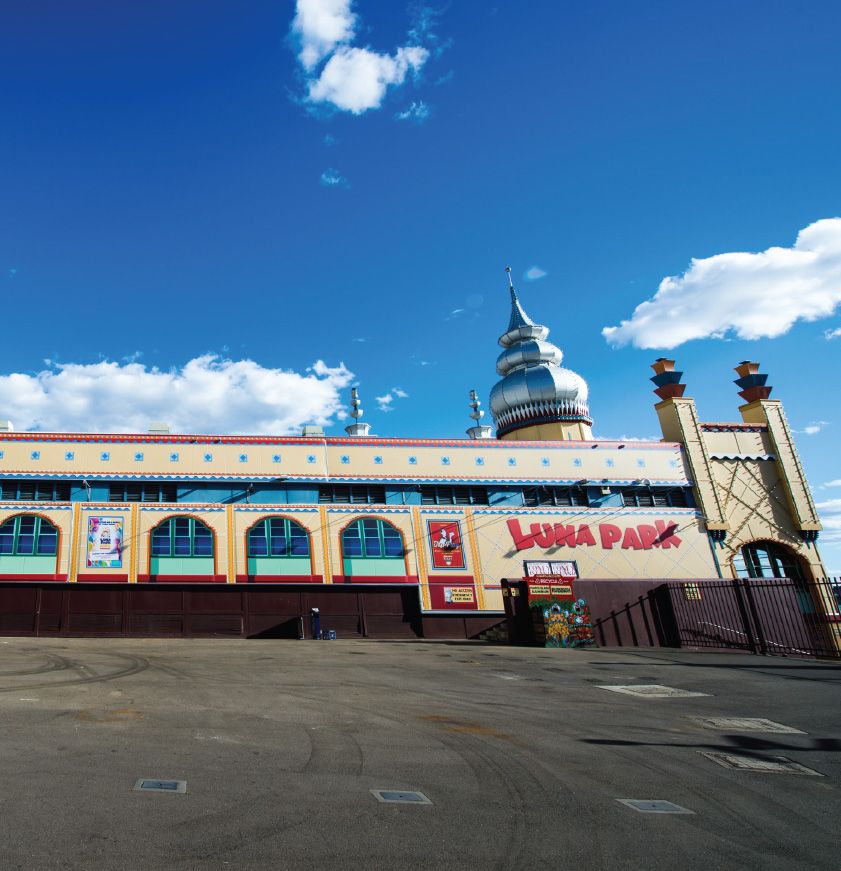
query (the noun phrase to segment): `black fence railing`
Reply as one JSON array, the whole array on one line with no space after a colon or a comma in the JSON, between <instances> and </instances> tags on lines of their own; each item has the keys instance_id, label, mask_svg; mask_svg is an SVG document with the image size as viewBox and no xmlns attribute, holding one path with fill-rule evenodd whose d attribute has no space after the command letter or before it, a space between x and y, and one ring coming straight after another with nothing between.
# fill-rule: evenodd
<instances>
[{"instance_id":1,"label":"black fence railing","mask_svg":"<svg viewBox=\"0 0 841 871\"><path fill-rule=\"evenodd\" d=\"M822 579L809 582L778 578L741 579L695 582L670 582L666 584L679 646L686 647L743 650L751 653L841 659L841 579Z\"/></svg>"}]
</instances>

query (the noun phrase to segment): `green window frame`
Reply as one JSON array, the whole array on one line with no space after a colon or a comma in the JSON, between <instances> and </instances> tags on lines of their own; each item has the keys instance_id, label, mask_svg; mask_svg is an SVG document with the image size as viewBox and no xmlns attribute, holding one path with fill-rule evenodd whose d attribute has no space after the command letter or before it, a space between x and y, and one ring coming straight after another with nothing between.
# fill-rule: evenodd
<instances>
[{"instance_id":1,"label":"green window frame","mask_svg":"<svg viewBox=\"0 0 841 871\"><path fill-rule=\"evenodd\" d=\"M175 517L167 519L152 531L152 557L214 557L214 540L212 530L201 521L191 517Z\"/></svg>"},{"instance_id":2,"label":"green window frame","mask_svg":"<svg viewBox=\"0 0 841 871\"><path fill-rule=\"evenodd\" d=\"M260 521L248 531L248 556L266 558L310 557L309 536L305 528L295 521L284 517L269 517Z\"/></svg>"},{"instance_id":3,"label":"green window frame","mask_svg":"<svg viewBox=\"0 0 841 871\"><path fill-rule=\"evenodd\" d=\"M46 519L32 515L18 515L9 519L0 526L0 556L56 556L58 552L58 529Z\"/></svg>"},{"instance_id":4,"label":"green window frame","mask_svg":"<svg viewBox=\"0 0 841 871\"><path fill-rule=\"evenodd\" d=\"M402 535L396 527L378 518L361 518L348 526L342 533L342 550L344 558L358 559L371 558L385 558L404 559L404 551Z\"/></svg>"},{"instance_id":5,"label":"green window frame","mask_svg":"<svg viewBox=\"0 0 841 871\"><path fill-rule=\"evenodd\" d=\"M803 572L796 558L781 546L772 542L757 542L743 546L733 559L733 567L738 577L747 578L789 578L796 581L803 581Z\"/></svg>"}]
</instances>

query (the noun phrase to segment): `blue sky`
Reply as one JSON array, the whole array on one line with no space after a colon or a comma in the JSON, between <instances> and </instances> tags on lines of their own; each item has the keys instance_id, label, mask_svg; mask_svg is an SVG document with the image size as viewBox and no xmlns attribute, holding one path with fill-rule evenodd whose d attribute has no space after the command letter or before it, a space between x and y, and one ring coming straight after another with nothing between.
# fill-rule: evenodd
<instances>
[{"instance_id":1,"label":"blue sky","mask_svg":"<svg viewBox=\"0 0 841 871\"><path fill-rule=\"evenodd\" d=\"M390 436L460 437L469 424L468 391L475 387L487 407L499 337L508 317L506 266L511 265L526 312L549 327L569 366L588 380L597 437L658 437L649 365L657 356L673 355L704 420L738 420L734 365L757 360L786 407L815 495L834 528L820 540L831 564L841 569L841 468L835 448L841 417L835 377L841 340L841 217L840 8L836 2L572 3L527 2L412 4L338 0L112 3L43 1L4 7L0 87L5 111L0 153L4 177L0 245L5 361L0 370L0 413L22 429L145 429L149 420L167 420L181 430L294 433L308 419L341 434L350 385L356 383L374 433Z\"/></svg>"}]
</instances>

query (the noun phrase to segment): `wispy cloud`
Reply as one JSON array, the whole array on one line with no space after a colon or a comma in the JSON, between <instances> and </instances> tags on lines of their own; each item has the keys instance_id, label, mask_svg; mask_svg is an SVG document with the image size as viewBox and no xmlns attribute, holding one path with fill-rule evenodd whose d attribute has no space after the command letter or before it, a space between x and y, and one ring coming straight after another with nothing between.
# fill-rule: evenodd
<instances>
[{"instance_id":1,"label":"wispy cloud","mask_svg":"<svg viewBox=\"0 0 841 871\"><path fill-rule=\"evenodd\" d=\"M835 328L837 329L827 330L824 333L824 338L827 340L831 340L837 338L841 335L841 328Z\"/></svg>"},{"instance_id":2,"label":"wispy cloud","mask_svg":"<svg viewBox=\"0 0 841 871\"><path fill-rule=\"evenodd\" d=\"M18 271L16 268L11 268L9 269L8 270L8 276L10 279L15 277Z\"/></svg>"},{"instance_id":3,"label":"wispy cloud","mask_svg":"<svg viewBox=\"0 0 841 871\"><path fill-rule=\"evenodd\" d=\"M332 368L319 360L304 373L264 367L251 360L234 361L207 354L189 361L183 367L165 371L133 362L123 364L104 361L91 364L53 364L53 368L34 374L18 373L0 376L0 407L3 417L12 420L18 431L93 432L146 432L150 421L165 420L179 433L288 434L298 432L302 423L310 421L327 426L344 405L341 394L354 378L343 364Z\"/></svg>"},{"instance_id":4,"label":"wispy cloud","mask_svg":"<svg viewBox=\"0 0 841 871\"><path fill-rule=\"evenodd\" d=\"M357 338L353 338L352 341L355 342L360 343L364 343L367 341L366 338L359 337Z\"/></svg>"},{"instance_id":5,"label":"wispy cloud","mask_svg":"<svg viewBox=\"0 0 841 871\"><path fill-rule=\"evenodd\" d=\"M444 75L439 77L434 83L435 86L439 86L448 83L453 80L455 71L451 70Z\"/></svg>"},{"instance_id":6,"label":"wispy cloud","mask_svg":"<svg viewBox=\"0 0 841 871\"><path fill-rule=\"evenodd\" d=\"M324 138L324 145L331 146L337 143L338 140L334 137L328 134Z\"/></svg>"},{"instance_id":7,"label":"wispy cloud","mask_svg":"<svg viewBox=\"0 0 841 871\"><path fill-rule=\"evenodd\" d=\"M395 399L406 398L408 397L408 393L397 387L393 387L388 393L383 396L379 396L375 397L375 400L378 404L378 409L383 412L389 412L394 410L393 403Z\"/></svg>"},{"instance_id":8,"label":"wispy cloud","mask_svg":"<svg viewBox=\"0 0 841 871\"><path fill-rule=\"evenodd\" d=\"M824 426L828 426L830 422L824 421L812 421L802 430L792 430L796 433L811 435L818 433Z\"/></svg>"},{"instance_id":9,"label":"wispy cloud","mask_svg":"<svg viewBox=\"0 0 841 871\"><path fill-rule=\"evenodd\" d=\"M320 175L320 182L323 186L330 187L339 187L347 189L351 187L347 179L340 175L339 171L329 168Z\"/></svg>"},{"instance_id":10,"label":"wispy cloud","mask_svg":"<svg viewBox=\"0 0 841 871\"><path fill-rule=\"evenodd\" d=\"M548 273L535 265L526 271L523 276L526 280L533 281L537 280L547 275Z\"/></svg>"},{"instance_id":11,"label":"wispy cloud","mask_svg":"<svg viewBox=\"0 0 841 871\"><path fill-rule=\"evenodd\" d=\"M389 88L401 87L410 75L417 76L430 56L430 50L420 42L434 42L438 39L430 30L435 14L431 9L420 7L406 45L400 46L391 54L354 46L358 28L358 16L351 10L352 0L297 0L296 13L291 30L298 47L298 57L304 73L306 93L304 102L358 115L381 106Z\"/></svg>"},{"instance_id":12,"label":"wispy cloud","mask_svg":"<svg viewBox=\"0 0 841 871\"><path fill-rule=\"evenodd\" d=\"M823 528L820 537L822 543L833 544L837 544L841 543L841 499L834 499L817 503L816 505Z\"/></svg>"},{"instance_id":13,"label":"wispy cloud","mask_svg":"<svg viewBox=\"0 0 841 871\"><path fill-rule=\"evenodd\" d=\"M416 123L421 124L428 120L431 115L431 108L421 100L417 102L412 102L408 108L401 112L396 113L394 117L398 120L410 120Z\"/></svg>"},{"instance_id":14,"label":"wispy cloud","mask_svg":"<svg viewBox=\"0 0 841 871\"><path fill-rule=\"evenodd\" d=\"M391 404L394 398L390 393L383 396L375 397L379 410L383 412L388 412L393 411Z\"/></svg>"},{"instance_id":15,"label":"wispy cloud","mask_svg":"<svg viewBox=\"0 0 841 871\"><path fill-rule=\"evenodd\" d=\"M841 217L818 221L801 230L792 248L773 247L758 253L725 253L702 259L693 259L689 268L683 275L664 278L653 298L638 305L630 319L601 330L607 341L618 346L629 344L639 348L673 348L691 339L724 338L731 330L740 339L773 338L785 334L797 320L812 321L834 314L841 300Z\"/></svg>"}]
</instances>

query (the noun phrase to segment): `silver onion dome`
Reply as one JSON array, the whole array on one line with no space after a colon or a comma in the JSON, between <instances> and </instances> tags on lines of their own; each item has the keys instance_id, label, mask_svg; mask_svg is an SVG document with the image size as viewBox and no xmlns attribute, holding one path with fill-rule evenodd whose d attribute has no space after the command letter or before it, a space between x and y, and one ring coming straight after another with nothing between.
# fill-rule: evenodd
<instances>
[{"instance_id":1,"label":"silver onion dome","mask_svg":"<svg viewBox=\"0 0 841 871\"><path fill-rule=\"evenodd\" d=\"M587 383L579 375L560 365L563 358L561 350L546 340L549 331L547 327L533 323L523 310L512 283L511 288L512 309L508 329L498 340L504 350L497 360L497 372L504 377L492 389L490 397L490 409L496 425L498 436L525 426L554 421L593 423L589 416Z\"/></svg>"}]
</instances>

